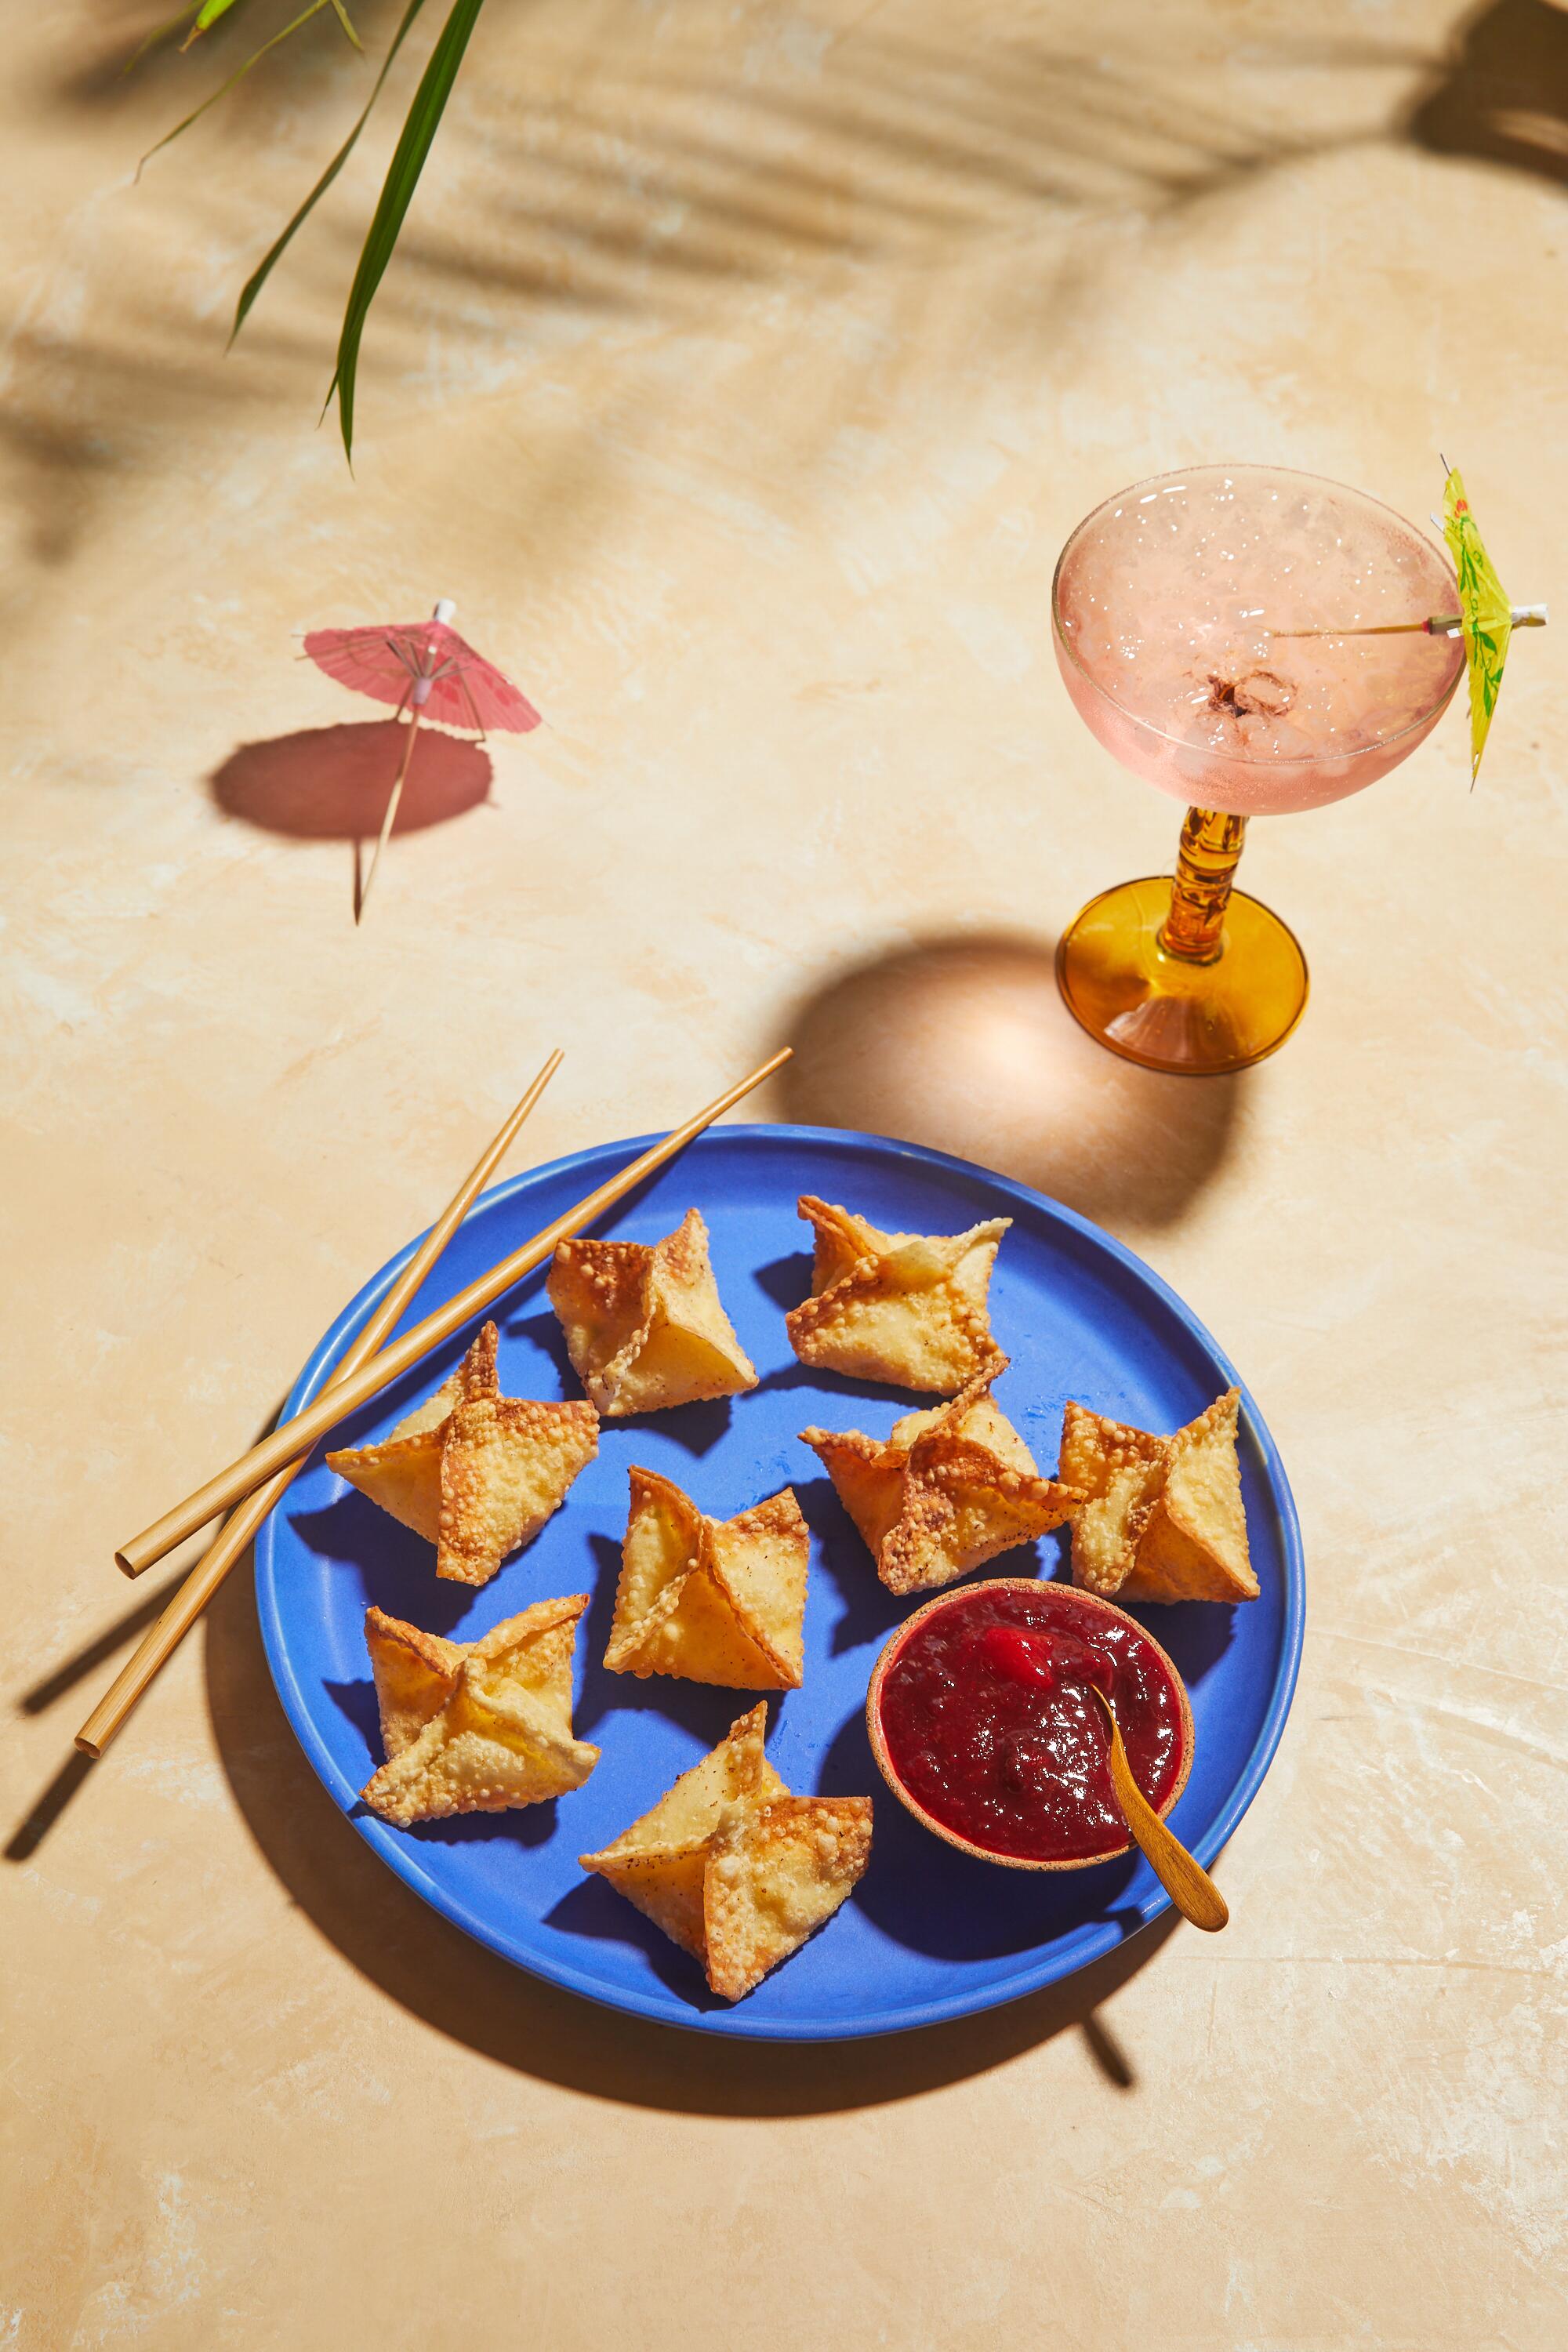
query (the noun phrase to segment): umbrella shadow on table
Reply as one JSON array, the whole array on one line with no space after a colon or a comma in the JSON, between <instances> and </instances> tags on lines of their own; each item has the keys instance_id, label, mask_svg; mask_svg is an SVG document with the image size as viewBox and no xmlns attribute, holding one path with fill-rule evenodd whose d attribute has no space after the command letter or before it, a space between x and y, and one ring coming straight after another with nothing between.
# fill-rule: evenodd
<instances>
[{"instance_id":1,"label":"umbrella shadow on table","mask_svg":"<svg viewBox=\"0 0 1568 2352\"><path fill-rule=\"evenodd\" d=\"M728 2116L782 2116L855 2110L910 2097L1006 2063L1072 2028L1080 2032L1106 2082L1121 2092L1135 2088L1138 2071L1100 2010L1161 1948L1174 1924L1168 1916L1064 1983L964 2021L861 2043L770 2045L706 2038L601 2008L519 1971L464 1935L385 1868L317 1781L279 1706L263 1652L250 1578L236 1574L217 1593L205 1619L205 1669L210 1712L224 1771L252 1834L289 1895L352 1965L390 1998L447 2036L519 2072L595 2096L651 2109Z\"/></svg>"},{"instance_id":2,"label":"umbrella shadow on table","mask_svg":"<svg viewBox=\"0 0 1568 2352\"><path fill-rule=\"evenodd\" d=\"M827 974L795 1003L780 1034L795 1052L777 1083L789 1120L865 1130L935 1148L993 1169L1132 1236L1172 1227L1225 1167L1252 1072L1198 1080L1145 1071L1104 1049L1082 1033L1061 1000L1055 975L1055 940L1025 933L982 932L933 937Z\"/></svg>"},{"instance_id":3,"label":"umbrella shadow on table","mask_svg":"<svg viewBox=\"0 0 1568 2352\"><path fill-rule=\"evenodd\" d=\"M238 747L207 780L212 798L223 814L268 832L300 840L340 840L354 844L357 865L360 845L376 840L406 742L405 728L394 719L308 729ZM488 803L494 772L488 751L474 742L426 726L414 749L393 833L394 838L450 822Z\"/></svg>"}]
</instances>

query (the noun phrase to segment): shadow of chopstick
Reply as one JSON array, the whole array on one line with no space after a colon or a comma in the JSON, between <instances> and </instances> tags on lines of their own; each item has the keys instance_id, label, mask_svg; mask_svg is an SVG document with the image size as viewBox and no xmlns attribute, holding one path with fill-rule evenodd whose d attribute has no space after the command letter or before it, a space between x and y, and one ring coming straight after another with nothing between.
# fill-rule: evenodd
<instances>
[{"instance_id":1,"label":"shadow of chopstick","mask_svg":"<svg viewBox=\"0 0 1568 2352\"><path fill-rule=\"evenodd\" d=\"M5 1860L19 1864L30 1858L93 1769L93 1759L79 1751L74 1750L16 1829L3 1850Z\"/></svg>"},{"instance_id":2,"label":"shadow of chopstick","mask_svg":"<svg viewBox=\"0 0 1568 2352\"><path fill-rule=\"evenodd\" d=\"M26 1716L40 1715L153 1622L161 1612L184 1580L183 1570L134 1605L100 1633L23 1695L17 1703L18 1711Z\"/></svg>"},{"instance_id":3,"label":"shadow of chopstick","mask_svg":"<svg viewBox=\"0 0 1568 2352\"><path fill-rule=\"evenodd\" d=\"M181 1583L185 1571L183 1568L20 1696L16 1712L28 1717L41 1715L142 1632L161 1613ZM12 1832L0 1853L8 1863L18 1864L30 1860L92 1770L94 1759L74 1748Z\"/></svg>"}]
</instances>

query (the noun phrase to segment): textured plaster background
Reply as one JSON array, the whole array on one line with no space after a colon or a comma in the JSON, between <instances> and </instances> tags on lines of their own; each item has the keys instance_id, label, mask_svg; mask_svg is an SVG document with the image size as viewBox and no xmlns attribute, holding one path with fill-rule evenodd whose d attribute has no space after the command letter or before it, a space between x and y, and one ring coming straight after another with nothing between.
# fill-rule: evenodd
<instances>
[{"instance_id":1,"label":"textured plaster background","mask_svg":"<svg viewBox=\"0 0 1568 2352\"><path fill-rule=\"evenodd\" d=\"M113 78L156 8L73 1L7 26L0 278L5 1134L4 2041L0 2344L26 2348L645 2345L1300 2352L1551 2352L1565 2341L1560 1241L1564 1102L1562 630L1521 643L1476 793L1458 714L1388 782L1321 814L1255 825L1244 877L1303 937L1315 994L1287 1051L1240 1080L1187 1087L1119 1066L1069 1028L1050 979L1055 934L1091 890L1169 862L1178 812L1109 763L1070 713L1047 642L1051 566L1079 513L1134 476L1208 457L1266 457L1347 478L1419 517L1459 460L1512 593L1563 603L1568 19L1547 5L1198 0L531 0L490 7L366 339L355 478L317 415L358 229L416 68L411 48L380 125L225 359L233 293L331 151L365 76L327 21L132 184L135 157L241 46ZM1311 1618L1298 1704L1276 1768L1221 1867L1235 1924L1221 1940L1163 1931L1090 1978L968 2026L859 2050L739 2050L640 2030L514 1976L423 1910L332 1811L282 1723L238 1576L101 1767L73 1767L68 1738L170 1574L124 1585L111 1547L254 1433L344 1297L429 1215L552 1042L570 1057L527 1139L537 1158L666 1123L786 1036L800 1056L763 1111L890 1129L985 1160L1103 1219L1184 1292L1251 1378L1295 1479L1309 1545ZM355 931L350 839L373 818L384 739L293 646L307 625L418 614L440 593L543 707L548 730L437 762Z\"/></svg>"}]
</instances>

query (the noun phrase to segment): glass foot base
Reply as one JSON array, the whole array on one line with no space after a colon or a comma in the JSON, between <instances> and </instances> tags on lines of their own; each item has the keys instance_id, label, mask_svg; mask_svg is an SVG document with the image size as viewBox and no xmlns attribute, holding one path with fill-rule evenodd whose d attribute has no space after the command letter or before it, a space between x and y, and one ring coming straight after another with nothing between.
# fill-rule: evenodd
<instances>
[{"instance_id":1,"label":"glass foot base","mask_svg":"<svg viewBox=\"0 0 1568 2352\"><path fill-rule=\"evenodd\" d=\"M1226 911L1221 953L1214 962L1199 964L1168 954L1157 937L1172 901L1172 877L1152 877L1122 884L1100 894L1082 909L1058 945L1056 969L1062 995L1081 1026L1112 1051L1146 1068L1180 1075L1215 1075L1244 1068L1274 1052L1294 1030L1308 1000L1309 980L1304 954L1289 929L1257 899L1233 890Z\"/></svg>"}]
</instances>

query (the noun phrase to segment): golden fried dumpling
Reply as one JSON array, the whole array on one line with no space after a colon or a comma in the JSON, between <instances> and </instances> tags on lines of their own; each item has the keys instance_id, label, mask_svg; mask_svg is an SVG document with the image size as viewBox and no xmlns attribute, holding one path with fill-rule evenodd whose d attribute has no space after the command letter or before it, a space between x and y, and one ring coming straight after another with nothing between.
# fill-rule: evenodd
<instances>
[{"instance_id":1,"label":"golden fried dumpling","mask_svg":"<svg viewBox=\"0 0 1568 2352\"><path fill-rule=\"evenodd\" d=\"M437 1576L479 1586L492 1578L506 1555L530 1540L561 1504L574 1478L597 1451L597 1415L592 1404L503 1398L499 1391L496 1324L487 1321L452 1377L379 1444L328 1452L327 1465L403 1523L437 1544Z\"/></svg>"},{"instance_id":2,"label":"golden fried dumpling","mask_svg":"<svg viewBox=\"0 0 1568 2352\"><path fill-rule=\"evenodd\" d=\"M885 1442L863 1434L809 1428L800 1434L819 1456L847 1509L868 1544L883 1583L902 1595L943 1585L1013 1547L1051 1530L1072 1514L1080 1498L1073 1486L1042 1478L1023 1438L997 1407L989 1391L1005 1359L945 1405L903 1417Z\"/></svg>"},{"instance_id":3,"label":"golden fried dumpling","mask_svg":"<svg viewBox=\"0 0 1568 2352\"><path fill-rule=\"evenodd\" d=\"M619 1417L736 1394L756 1387L757 1376L722 1308L710 1259L706 1224L699 1211L691 1209L677 1230L654 1245L580 1238L564 1240L555 1251L546 1292L563 1329L571 1360L589 1396L605 1417Z\"/></svg>"},{"instance_id":4,"label":"golden fried dumpling","mask_svg":"<svg viewBox=\"0 0 1568 2352\"><path fill-rule=\"evenodd\" d=\"M472 1811L496 1811L545 1801L583 1785L599 1758L598 1748L574 1738L572 1725L572 1662L577 1622L587 1604L586 1594L538 1602L472 1643L453 1643L370 1608L365 1626L387 1759L363 1791L363 1801L382 1818L398 1826Z\"/></svg>"},{"instance_id":5,"label":"golden fried dumpling","mask_svg":"<svg viewBox=\"0 0 1568 2352\"><path fill-rule=\"evenodd\" d=\"M727 1521L710 1520L671 1480L633 1466L630 1510L605 1666L643 1677L656 1673L742 1689L798 1688L803 1670L803 1624L810 1539L794 1492L789 1487Z\"/></svg>"},{"instance_id":6,"label":"golden fried dumpling","mask_svg":"<svg viewBox=\"0 0 1568 2352\"><path fill-rule=\"evenodd\" d=\"M723 1740L608 1848L580 1857L583 1868L603 1876L702 1966L711 1990L731 2000L742 1998L837 1911L863 1873L869 1854L872 1809L870 1799L794 1797L764 1757L765 1702L738 1720Z\"/></svg>"},{"instance_id":7,"label":"golden fried dumpling","mask_svg":"<svg viewBox=\"0 0 1568 2352\"><path fill-rule=\"evenodd\" d=\"M987 1313L987 1291L998 1245L1012 1221L994 1218L954 1236L927 1236L884 1233L854 1213L808 1195L799 1199L799 1213L815 1228L813 1296L785 1316L791 1343L801 1361L848 1376L953 1396L999 1360Z\"/></svg>"},{"instance_id":8,"label":"golden fried dumpling","mask_svg":"<svg viewBox=\"0 0 1568 2352\"><path fill-rule=\"evenodd\" d=\"M1237 1450L1238 1391L1232 1388L1173 1437L1162 1437L1104 1418L1070 1401L1065 1408L1060 1472L1089 1497L1073 1520L1072 1579L1080 1587L1121 1601L1241 1601L1256 1598L1260 1589L1250 1563Z\"/></svg>"}]
</instances>

